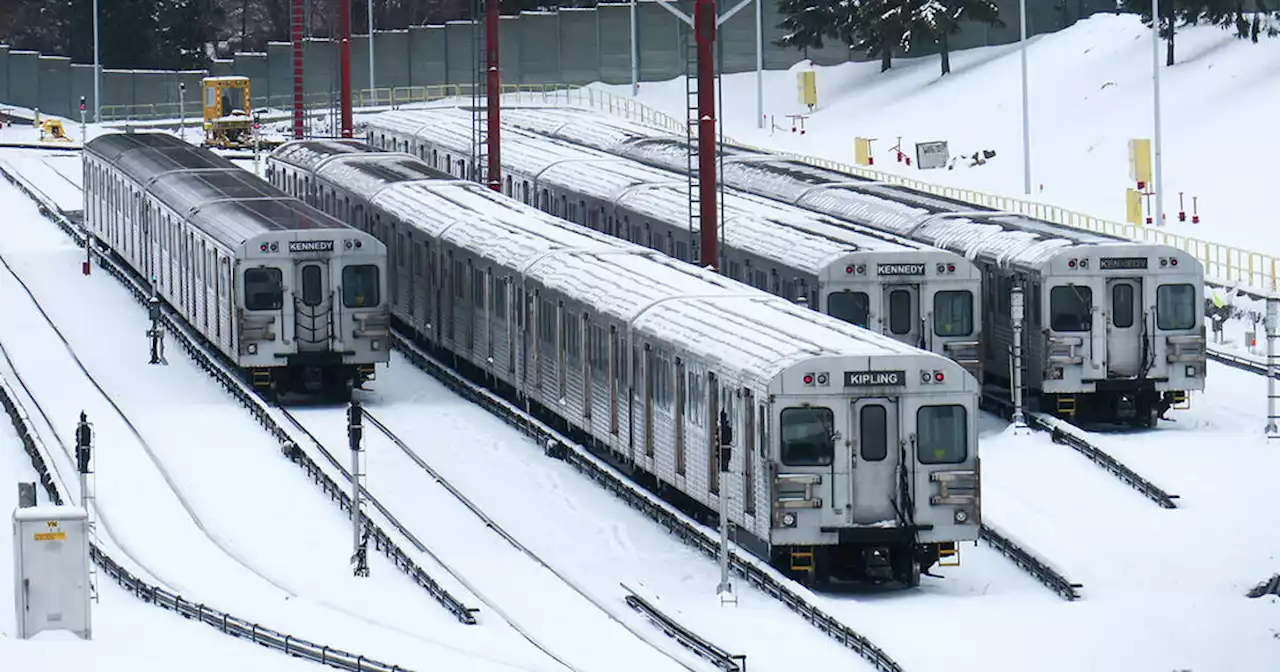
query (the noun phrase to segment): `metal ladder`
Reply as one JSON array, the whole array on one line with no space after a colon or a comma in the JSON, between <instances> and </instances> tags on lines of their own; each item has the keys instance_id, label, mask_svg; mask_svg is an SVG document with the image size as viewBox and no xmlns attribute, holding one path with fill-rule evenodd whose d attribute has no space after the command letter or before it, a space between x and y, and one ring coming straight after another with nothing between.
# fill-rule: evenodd
<instances>
[{"instance_id":1,"label":"metal ladder","mask_svg":"<svg viewBox=\"0 0 1280 672\"><path fill-rule=\"evenodd\" d=\"M690 258L685 260L697 264L700 258L700 234L701 224L699 182L697 174L698 162L698 78L697 61L698 53L696 35L691 26L685 26L683 33L685 44L685 71L687 116L686 120L687 148L688 232Z\"/></svg>"},{"instance_id":2,"label":"metal ladder","mask_svg":"<svg viewBox=\"0 0 1280 672\"><path fill-rule=\"evenodd\" d=\"M485 0L471 0L473 57L471 96L472 110L472 154L469 174L462 176L482 184L486 184L487 164L487 97L485 19Z\"/></svg>"}]
</instances>

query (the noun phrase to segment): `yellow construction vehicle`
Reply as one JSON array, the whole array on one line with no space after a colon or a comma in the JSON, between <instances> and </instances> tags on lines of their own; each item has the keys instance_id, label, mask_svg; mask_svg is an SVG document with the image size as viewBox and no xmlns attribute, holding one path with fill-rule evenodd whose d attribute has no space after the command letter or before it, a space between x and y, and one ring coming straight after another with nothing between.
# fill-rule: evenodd
<instances>
[{"instance_id":1,"label":"yellow construction vehicle","mask_svg":"<svg viewBox=\"0 0 1280 672\"><path fill-rule=\"evenodd\" d=\"M251 101L250 78L241 76L224 76L220 77L207 77L202 80L203 94L203 125L205 132L205 146L225 148L251 148L253 143L253 121L251 115Z\"/></svg>"},{"instance_id":2,"label":"yellow construction vehicle","mask_svg":"<svg viewBox=\"0 0 1280 672\"><path fill-rule=\"evenodd\" d=\"M66 134L61 120L50 118L42 121L40 125L40 141L48 139L65 142L71 142L72 140Z\"/></svg>"}]
</instances>

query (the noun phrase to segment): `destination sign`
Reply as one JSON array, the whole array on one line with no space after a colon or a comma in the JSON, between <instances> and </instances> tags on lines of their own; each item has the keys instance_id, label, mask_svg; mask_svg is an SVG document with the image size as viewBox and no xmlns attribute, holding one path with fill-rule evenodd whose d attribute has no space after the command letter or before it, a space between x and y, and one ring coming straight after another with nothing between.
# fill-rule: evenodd
<instances>
[{"instance_id":1,"label":"destination sign","mask_svg":"<svg viewBox=\"0 0 1280 672\"><path fill-rule=\"evenodd\" d=\"M320 240L316 241L290 241L288 245L288 249L290 253L311 252L329 252L334 250L334 241L330 240Z\"/></svg>"},{"instance_id":2,"label":"destination sign","mask_svg":"<svg viewBox=\"0 0 1280 672\"><path fill-rule=\"evenodd\" d=\"M1135 270L1148 268L1148 259L1145 257L1104 257L1100 258L1099 268L1102 270Z\"/></svg>"},{"instance_id":3,"label":"destination sign","mask_svg":"<svg viewBox=\"0 0 1280 672\"><path fill-rule=\"evenodd\" d=\"M902 263L900 264L878 264L877 272L880 276L889 276L923 275L925 272L925 264L921 263Z\"/></svg>"},{"instance_id":4,"label":"destination sign","mask_svg":"<svg viewBox=\"0 0 1280 672\"><path fill-rule=\"evenodd\" d=\"M844 387L901 386L905 384L905 370L889 370L887 371L844 372Z\"/></svg>"}]
</instances>

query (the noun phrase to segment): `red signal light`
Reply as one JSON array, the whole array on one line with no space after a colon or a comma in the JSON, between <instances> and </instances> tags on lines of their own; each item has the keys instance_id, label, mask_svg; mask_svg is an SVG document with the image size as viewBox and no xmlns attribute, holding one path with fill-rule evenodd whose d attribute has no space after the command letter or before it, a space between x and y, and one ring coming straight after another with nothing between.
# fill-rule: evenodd
<instances>
[{"instance_id":1,"label":"red signal light","mask_svg":"<svg viewBox=\"0 0 1280 672\"><path fill-rule=\"evenodd\" d=\"M935 372L934 379L935 377L935 381L940 382L944 381L945 377L943 372L939 371L940 372Z\"/></svg>"},{"instance_id":2,"label":"red signal light","mask_svg":"<svg viewBox=\"0 0 1280 672\"><path fill-rule=\"evenodd\" d=\"M813 383L814 377L811 375L806 374L803 378L804 384L809 385Z\"/></svg>"}]
</instances>

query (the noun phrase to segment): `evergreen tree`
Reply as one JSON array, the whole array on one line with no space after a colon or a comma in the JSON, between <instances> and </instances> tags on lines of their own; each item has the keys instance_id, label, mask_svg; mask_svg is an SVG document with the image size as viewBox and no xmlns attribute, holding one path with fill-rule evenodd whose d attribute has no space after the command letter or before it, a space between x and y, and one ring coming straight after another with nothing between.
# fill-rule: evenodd
<instances>
[{"instance_id":1,"label":"evergreen tree","mask_svg":"<svg viewBox=\"0 0 1280 672\"><path fill-rule=\"evenodd\" d=\"M990 0L928 0L917 13L916 20L925 36L939 45L941 60L941 75L945 75L951 73L949 36L959 32L961 20L980 22L1003 28L1004 23L999 17L999 7Z\"/></svg>"},{"instance_id":2,"label":"evergreen tree","mask_svg":"<svg viewBox=\"0 0 1280 672\"><path fill-rule=\"evenodd\" d=\"M216 43L217 26L221 25L225 18L224 10L208 0L166 0L159 6L154 58L159 67L167 69L203 69L209 65L209 47Z\"/></svg>"},{"instance_id":3,"label":"evergreen tree","mask_svg":"<svg viewBox=\"0 0 1280 672\"><path fill-rule=\"evenodd\" d=\"M778 27L786 31L782 38L775 40L774 44L783 47L792 47L800 49L807 55L807 48L823 48L823 36L834 37L833 28L837 6L835 0L778 0L779 13L784 17Z\"/></svg>"}]
</instances>

